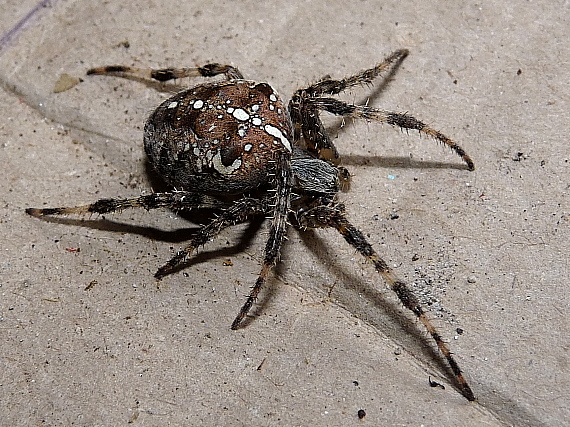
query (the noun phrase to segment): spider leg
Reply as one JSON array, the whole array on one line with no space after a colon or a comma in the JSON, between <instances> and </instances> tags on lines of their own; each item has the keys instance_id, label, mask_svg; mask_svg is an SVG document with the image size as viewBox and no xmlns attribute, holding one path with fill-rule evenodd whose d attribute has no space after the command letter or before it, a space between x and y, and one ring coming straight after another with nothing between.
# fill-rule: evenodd
<instances>
[{"instance_id":1,"label":"spider leg","mask_svg":"<svg viewBox=\"0 0 570 427\"><path fill-rule=\"evenodd\" d=\"M368 69L357 74L340 80L334 80L327 76L316 83L298 92L305 92L311 97L319 96L323 94L328 94L332 95L340 93L350 87L358 85L369 84L383 72L392 67L396 67L408 56L409 52L406 48L394 52L373 68Z\"/></svg>"},{"instance_id":2,"label":"spider leg","mask_svg":"<svg viewBox=\"0 0 570 427\"><path fill-rule=\"evenodd\" d=\"M285 236L287 225L287 219L290 203L291 184L292 172L288 153L281 153L278 154L276 162L276 173L275 180L276 186L275 203L272 207L272 219L269 233L269 237L265 247L263 265L257 280L251 290L249 296L231 325L231 329L235 330L239 328L241 323L251 308L257 297L265 281L268 274L277 261L282 243Z\"/></svg>"},{"instance_id":3,"label":"spider leg","mask_svg":"<svg viewBox=\"0 0 570 427\"><path fill-rule=\"evenodd\" d=\"M318 108L303 107L297 116L295 110L290 107L292 120L295 125L295 140L300 139L301 130L307 146L307 151L313 154L318 158L326 161L337 167L340 163L340 156L334 144L328 135L323 124L318 115Z\"/></svg>"},{"instance_id":4,"label":"spider leg","mask_svg":"<svg viewBox=\"0 0 570 427\"><path fill-rule=\"evenodd\" d=\"M168 68L160 69L140 68L127 66L115 65L105 66L89 69L86 74L89 75L110 75L130 79L152 79L162 82L174 79L189 77L211 77L222 74L229 80L234 79L243 79L243 76L238 69L229 65L224 65L216 63L207 64L202 67L190 68Z\"/></svg>"},{"instance_id":5,"label":"spider leg","mask_svg":"<svg viewBox=\"0 0 570 427\"><path fill-rule=\"evenodd\" d=\"M406 113L398 113L362 106L351 105L339 100L332 98L314 98L307 100L319 110L323 110L336 115L373 120L399 127L406 130L410 129L417 130L422 134L427 135L446 145L462 158L471 172L475 169L474 163L466 153L462 147L440 132L410 115Z\"/></svg>"},{"instance_id":6,"label":"spider leg","mask_svg":"<svg viewBox=\"0 0 570 427\"><path fill-rule=\"evenodd\" d=\"M197 247L204 245L210 240L219 234L224 228L244 221L250 216L262 213L269 211L269 201L266 199L258 199L245 197L236 201L228 208L224 210L213 220L208 224L202 227L193 237L188 245L180 251L156 272L155 277L160 280L163 277L173 272L186 262L188 258Z\"/></svg>"},{"instance_id":7,"label":"spider leg","mask_svg":"<svg viewBox=\"0 0 570 427\"><path fill-rule=\"evenodd\" d=\"M406 283L399 279L387 264L376 252L357 228L348 221L344 213L344 205L318 206L300 215L299 222L301 226L312 228L332 227L338 230L345 240L373 264L376 270L380 273L404 306L414 313L434 340L450 366L460 391L470 402L476 399L462 372L448 347L432 323L426 315L424 310L419 301Z\"/></svg>"},{"instance_id":8,"label":"spider leg","mask_svg":"<svg viewBox=\"0 0 570 427\"><path fill-rule=\"evenodd\" d=\"M177 191L169 193L155 193L135 198L125 199L101 199L89 205L70 207L48 208L27 208L26 213L32 216L38 217L52 215L81 214L93 213L98 214L104 214L114 212L119 212L125 209L130 208L142 207L148 210L164 207L176 210L189 210L199 208L219 208L225 206L224 203L212 197L184 191Z\"/></svg>"}]
</instances>

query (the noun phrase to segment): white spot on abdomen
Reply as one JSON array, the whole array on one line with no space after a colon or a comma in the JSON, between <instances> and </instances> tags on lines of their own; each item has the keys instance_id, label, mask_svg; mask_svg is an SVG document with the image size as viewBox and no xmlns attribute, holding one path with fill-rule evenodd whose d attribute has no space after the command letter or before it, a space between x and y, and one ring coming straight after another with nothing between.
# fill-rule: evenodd
<instances>
[{"instance_id":1,"label":"white spot on abdomen","mask_svg":"<svg viewBox=\"0 0 570 427\"><path fill-rule=\"evenodd\" d=\"M244 121L248 120L250 117L248 113L244 110L240 108L236 108L232 113L233 117L237 119L237 120Z\"/></svg>"},{"instance_id":2,"label":"white spot on abdomen","mask_svg":"<svg viewBox=\"0 0 570 427\"><path fill-rule=\"evenodd\" d=\"M274 137L279 139L282 144L288 151L292 151L291 145L287 138L284 136L280 129L274 126L268 124L264 126L264 130L270 135Z\"/></svg>"}]
</instances>

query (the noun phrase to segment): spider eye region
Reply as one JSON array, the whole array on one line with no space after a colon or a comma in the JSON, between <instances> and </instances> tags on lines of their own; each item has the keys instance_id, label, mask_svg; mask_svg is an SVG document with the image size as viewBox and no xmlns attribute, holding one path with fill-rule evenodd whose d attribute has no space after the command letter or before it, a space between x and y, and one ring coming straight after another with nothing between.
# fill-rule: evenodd
<instances>
[{"instance_id":1,"label":"spider eye region","mask_svg":"<svg viewBox=\"0 0 570 427\"><path fill-rule=\"evenodd\" d=\"M243 80L230 80L221 82L200 85L181 92L163 102L148 118L144 131L144 147L150 162L165 181L176 188L203 194L219 195L244 193L267 183L275 167L275 160L278 152L291 156L293 134L290 119L283 101L269 84Z\"/></svg>"}]
</instances>

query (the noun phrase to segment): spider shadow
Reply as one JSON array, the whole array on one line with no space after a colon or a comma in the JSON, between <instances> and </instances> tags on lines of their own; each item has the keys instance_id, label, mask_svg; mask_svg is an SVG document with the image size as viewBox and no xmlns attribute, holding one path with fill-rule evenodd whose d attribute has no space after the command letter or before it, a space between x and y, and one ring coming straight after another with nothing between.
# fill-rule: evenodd
<instances>
[{"instance_id":1,"label":"spider shadow","mask_svg":"<svg viewBox=\"0 0 570 427\"><path fill-rule=\"evenodd\" d=\"M134 225L108 219L103 214L102 218L96 219L87 219L50 216L40 217L42 221L50 223L83 227L96 230L119 233L139 235L152 240L175 244L189 241L200 228L200 227L179 228L171 230L164 230L154 227L142 226ZM212 254L204 258L201 262L214 258L242 252L250 246L253 238L261 226L262 219L254 218L247 222L250 225L244 230L238 244L228 248L207 252L200 255L195 255L192 259L199 258L201 255ZM197 263L190 261L182 265L178 271ZM204 212L200 212L199 216L203 218L209 217ZM197 220L196 216L192 216L192 222L202 222ZM190 215L184 215L177 214L182 217Z\"/></svg>"},{"instance_id":2,"label":"spider shadow","mask_svg":"<svg viewBox=\"0 0 570 427\"><path fill-rule=\"evenodd\" d=\"M362 278L355 276L339 266L333 256L334 250L328 247L327 243L312 229L298 232L305 245L332 274L343 284L342 288L336 287L335 300L340 301L340 305L361 320L373 326L424 364L430 366L435 364L437 370L445 376L449 383L453 385L456 390L461 393L455 378L443 357L437 350L430 339L426 334L410 316L404 314L407 310L400 305L388 301L383 292L362 283ZM355 303L362 295L374 308L374 312L382 315L374 316L366 311L364 306ZM409 339L403 339L402 336L414 338L414 343L422 343L417 345L412 344ZM378 280L382 282L380 275Z\"/></svg>"},{"instance_id":3,"label":"spider shadow","mask_svg":"<svg viewBox=\"0 0 570 427\"><path fill-rule=\"evenodd\" d=\"M217 258L225 258L245 252L250 248L254 239L262 225L264 218L257 217L253 217L249 220L245 221L246 227L242 232L236 244L222 249L212 250L193 254L191 258L186 262L181 264L169 272L168 275L171 275L201 263L207 262ZM199 230L199 228L194 231L194 232Z\"/></svg>"},{"instance_id":4,"label":"spider shadow","mask_svg":"<svg viewBox=\"0 0 570 427\"><path fill-rule=\"evenodd\" d=\"M446 169L469 170L468 165L461 163L442 162L430 161L420 161L407 157L366 156L360 155L346 155L341 157L343 165L362 166L369 166L390 169Z\"/></svg>"},{"instance_id":5,"label":"spider shadow","mask_svg":"<svg viewBox=\"0 0 570 427\"><path fill-rule=\"evenodd\" d=\"M119 221L111 220L102 215L101 218L94 219L74 218L51 216L45 216L40 218L43 222L82 227L97 230L110 232L140 235L149 239L171 243L178 243L189 240L198 229L197 227L189 228L183 228L171 230L162 230L155 227L141 226L123 223Z\"/></svg>"}]
</instances>

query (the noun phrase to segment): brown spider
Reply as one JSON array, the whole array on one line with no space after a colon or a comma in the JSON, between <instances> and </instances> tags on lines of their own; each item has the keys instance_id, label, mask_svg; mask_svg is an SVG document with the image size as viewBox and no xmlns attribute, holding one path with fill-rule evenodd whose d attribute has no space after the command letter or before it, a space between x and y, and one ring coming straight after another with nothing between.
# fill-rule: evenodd
<instances>
[{"instance_id":1,"label":"brown spider","mask_svg":"<svg viewBox=\"0 0 570 427\"><path fill-rule=\"evenodd\" d=\"M460 146L441 133L409 115L349 104L323 95L336 95L350 87L370 83L383 72L395 69L408 54L408 50L398 50L375 67L341 80L333 80L328 76L304 89L296 90L287 108L280 97L269 84L245 80L239 70L229 65L211 64L196 68L150 70L123 66L106 66L89 70L87 74L112 75L126 78L164 81L184 77L224 75L226 80L199 85L176 94L158 106L147 121L144 130L144 147L150 162L163 179L176 190L128 199L102 199L86 206L38 209L29 207L25 212L34 216L116 212L127 208L142 207L148 210L162 207L187 211L206 208L217 210L217 216L199 230L189 244L159 269L154 276L158 279L182 268L196 248L205 244L223 229L257 215L271 216L271 222L261 272L246 301L230 327L237 330L255 301L272 267L278 258L289 220L300 229L332 227L338 230L348 243L370 261L396 294L404 306L413 312L425 327L449 363L460 391L470 402L476 399L451 353L408 285L398 278L384 260L380 258L361 232L346 219L344 205L338 201L337 194L342 184L350 178L348 172L339 165L339 156L319 117L319 112L324 111L340 116L379 121L404 129L415 129L448 146L462 158L470 171L474 169L473 162Z\"/></svg>"}]
</instances>

